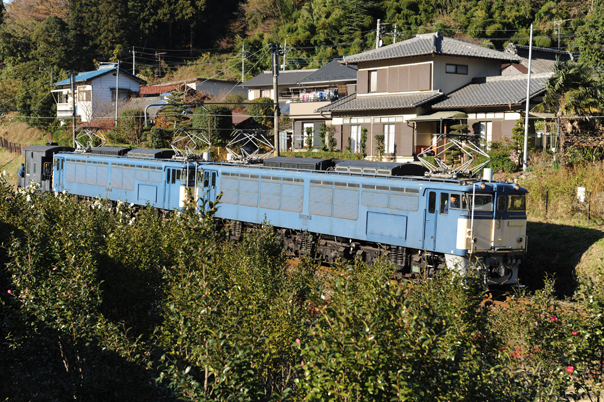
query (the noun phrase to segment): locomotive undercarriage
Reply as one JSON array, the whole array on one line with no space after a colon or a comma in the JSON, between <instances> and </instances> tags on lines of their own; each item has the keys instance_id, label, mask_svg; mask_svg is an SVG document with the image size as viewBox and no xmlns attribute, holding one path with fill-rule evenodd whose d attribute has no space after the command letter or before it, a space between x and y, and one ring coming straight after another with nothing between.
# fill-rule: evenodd
<instances>
[{"instance_id":1,"label":"locomotive undercarriage","mask_svg":"<svg viewBox=\"0 0 604 402\"><path fill-rule=\"evenodd\" d=\"M432 276L439 270L447 268L466 274L469 268L469 262L467 258L384 244L354 240L349 238L331 236L289 229L276 228L283 241L286 255L293 258L305 256L310 256L328 264L333 264L340 260L351 260L357 258L366 263L371 263L381 258L388 258L395 267L395 276L402 278L410 278L421 275ZM473 265L485 278L485 284L496 285L515 284L518 278L518 270L522 259L519 255L491 254L475 254L472 259ZM259 225L244 222L221 219L217 218L218 225L227 229L227 237L232 241L239 241L243 233L251 231ZM99 199L94 197L80 196L75 196L77 200L84 201L92 208L95 203L99 203ZM133 204L130 208L132 216L137 216L144 207ZM170 217L172 211L155 209L162 218ZM106 201L105 207L114 208L119 204L114 201Z\"/></svg>"},{"instance_id":2,"label":"locomotive undercarriage","mask_svg":"<svg viewBox=\"0 0 604 402\"><path fill-rule=\"evenodd\" d=\"M426 252L414 249L377 243L359 241L348 238L324 235L290 229L274 228L283 240L286 256L293 258L308 256L315 258L324 263L331 264L344 260L358 259L367 263L371 263L381 258L388 258L395 267L396 277L412 277L422 274L430 276L438 270L446 268L445 256L441 254ZM259 225L237 221L218 219L227 231L227 237L233 241L239 241L243 233Z\"/></svg>"}]
</instances>

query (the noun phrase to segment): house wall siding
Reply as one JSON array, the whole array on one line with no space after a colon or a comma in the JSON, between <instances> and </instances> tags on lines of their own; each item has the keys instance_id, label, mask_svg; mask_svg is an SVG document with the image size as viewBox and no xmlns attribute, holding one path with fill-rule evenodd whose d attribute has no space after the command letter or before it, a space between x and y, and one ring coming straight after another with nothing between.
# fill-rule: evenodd
<instances>
[{"instance_id":1,"label":"house wall siding","mask_svg":"<svg viewBox=\"0 0 604 402\"><path fill-rule=\"evenodd\" d=\"M445 93L449 93L470 83L473 77L498 76L501 75L501 61L497 60L465 58L461 57L436 57L434 61L434 89L439 90ZM446 64L451 64L464 65L468 66L468 74L456 74L446 73Z\"/></svg>"},{"instance_id":2,"label":"house wall siding","mask_svg":"<svg viewBox=\"0 0 604 402\"><path fill-rule=\"evenodd\" d=\"M113 74L109 73L91 80L91 101L87 102L77 103L78 113L84 121L89 121L95 118L106 115L113 111L115 107L115 95L112 95L111 89L115 89L116 85L116 78ZM119 88L120 92L125 91L130 91L136 93L140 91L139 83L126 75L120 75L119 80Z\"/></svg>"}]
</instances>

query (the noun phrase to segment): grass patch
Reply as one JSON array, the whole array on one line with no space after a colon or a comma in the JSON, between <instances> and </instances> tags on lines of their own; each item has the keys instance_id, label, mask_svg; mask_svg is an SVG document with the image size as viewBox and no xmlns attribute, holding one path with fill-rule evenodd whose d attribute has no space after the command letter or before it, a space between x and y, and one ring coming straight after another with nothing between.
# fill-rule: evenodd
<instances>
[{"instance_id":1,"label":"grass patch","mask_svg":"<svg viewBox=\"0 0 604 402\"><path fill-rule=\"evenodd\" d=\"M13 123L7 126L0 126L0 136L9 141L20 144L27 145L46 144L46 136L43 130L35 127L31 127L25 123Z\"/></svg>"},{"instance_id":2,"label":"grass patch","mask_svg":"<svg viewBox=\"0 0 604 402\"><path fill-rule=\"evenodd\" d=\"M0 173L6 170L6 177L9 184L14 188L16 187L17 183L17 174L19 166L24 162L24 155L12 153L0 148Z\"/></svg>"}]
</instances>

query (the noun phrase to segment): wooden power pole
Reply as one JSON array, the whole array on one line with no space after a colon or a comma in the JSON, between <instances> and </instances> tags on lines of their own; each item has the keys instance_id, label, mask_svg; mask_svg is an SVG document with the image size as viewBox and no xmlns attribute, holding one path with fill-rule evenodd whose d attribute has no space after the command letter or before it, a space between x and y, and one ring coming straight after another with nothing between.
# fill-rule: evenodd
<instances>
[{"instance_id":1,"label":"wooden power pole","mask_svg":"<svg viewBox=\"0 0 604 402\"><path fill-rule=\"evenodd\" d=\"M279 111L278 88L279 62L279 45L274 43L272 56L273 58L272 62L273 66L273 81L274 103L274 155L278 157L280 153L279 150Z\"/></svg>"}]
</instances>

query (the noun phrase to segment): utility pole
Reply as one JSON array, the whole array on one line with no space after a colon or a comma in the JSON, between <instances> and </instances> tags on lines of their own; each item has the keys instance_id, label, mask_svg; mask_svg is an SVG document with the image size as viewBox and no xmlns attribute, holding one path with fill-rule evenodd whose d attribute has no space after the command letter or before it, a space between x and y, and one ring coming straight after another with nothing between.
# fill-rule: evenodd
<instances>
[{"instance_id":1,"label":"utility pole","mask_svg":"<svg viewBox=\"0 0 604 402\"><path fill-rule=\"evenodd\" d=\"M133 47L132 53L133 55L133 67L132 74L135 75L136 75L135 70L136 72L135 67L135 53L136 53L134 49L134 45Z\"/></svg>"},{"instance_id":2,"label":"utility pole","mask_svg":"<svg viewBox=\"0 0 604 402\"><path fill-rule=\"evenodd\" d=\"M115 126L117 129L118 125L118 111L119 91L119 59L116 65L116 85L115 106Z\"/></svg>"},{"instance_id":3,"label":"utility pole","mask_svg":"<svg viewBox=\"0 0 604 402\"><path fill-rule=\"evenodd\" d=\"M161 75L161 55L164 55L168 53L164 52L155 52L155 55L158 59L158 77L162 76Z\"/></svg>"},{"instance_id":4,"label":"utility pole","mask_svg":"<svg viewBox=\"0 0 604 402\"><path fill-rule=\"evenodd\" d=\"M554 21L554 25L555 23L557 25L558 35L558 50L560 50L561 46L560 40L561 32L561 24L563 21L561 20L559 21Z\"/></svg>"},{"instance_id":5,"label":"utility pole","mask_svg":"<svg viewBox=\"0 0 604 402\"><path fill-rule=\"evenodd\" d=\"M530 91L531 73L532 51L533 25L532 23L530 27L529 52L528 77L527 82L526 104L525 117L525 129L524 138L523 161L523 171L526 171L527 167L528 140L529 113L530 99Z\"/></svg>"},{"instance_id":6,"label":"utility pole","mask_svg":"<svg viewBox=\"0 0 604 402\"><path fill-rule=\"evenodd\" d=\"M288 51L287 45L287 41L285 38L285 43L283 49L283 59L282 70L286 70L286 66L287 64L286 60Z\"/></svg>"},{"instance_id":7,"label":"utility pole","mask_svg":"<svg viewBox=\"0 0 604 402\"><path fill-rule=\"evenodd\" d=\"M273 44L273 55L272 53L273 61L273 81L274 103L274 156L279 156L279 118L279 111L278 88L279 62L278 60L279 54L279 44Z\"/></svg>"},{"instance_id":8,"label":"utility pole","mask_svg":"<svg viewBox=\"0 0 604 402\"><path fill-rule=\"evenodd\" d=\"M73 70L69 73L71 74L70 79L72 99L72 139L73 147L76 148L76 115L75 92L75 74Z\"/></svg>"},{"instance_id":9,"label":"utility pole","mask_svg":"<svg viewBox=\"0 0 604 402\"><path fill-rule=\"evenodd\" d=\"M245 50L245 46L243 43L242 52L241 54L242 56L241 64L242 63L241 67L241 82L244 82L245 80L245 54L246 54Z\"/></svg>"},{"instance_id":10,"label":"utility pole","mask_svg":"<svg viewBox=\"0 0 604 402\"><path fill-rule=\"evenodd\" d=\"M376 37L376 49L380 48L379 47L380 37L380 26L381 20L379 19L377 20Z\"/></svg>"}]
</instances>

